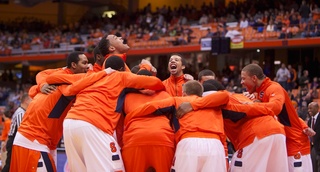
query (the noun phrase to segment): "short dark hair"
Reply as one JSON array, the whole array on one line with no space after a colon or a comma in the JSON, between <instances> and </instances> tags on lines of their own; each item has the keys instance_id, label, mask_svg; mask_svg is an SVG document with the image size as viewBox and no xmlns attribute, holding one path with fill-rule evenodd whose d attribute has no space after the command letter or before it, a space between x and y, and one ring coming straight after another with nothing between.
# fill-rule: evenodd
<instances>
[{"instance_id":1,"label":"short dark hair","mask_svg":"<svg viewBox=\"0 0 320 172\"><path fill-rule=\"evenodd\" d=\"M70 53L67 58L67 67L70 68L72 63L72 62L77 63L80 61L79 55L84 54L84 53L79 51L75 51L71 53Z\"/></svg>"},{"instance_id":2,"label":"short dark hair","mask_svg":"<svg viewBox=\"0 0 320 172\"><path fill-rule=\"evenodd\" d=\"M5 117L10 118L12 118L13 112L12 114L12 109L8 108L6 108L3 113L5 116Z\"/></svg>"},{"instance_id":3,"label":"short dark hair","mask_svg":"<svg viewBox=\"0 0 320 172\"><path fill-rule=\"evenodd\" d=\"M200 71L198 75L198 80L202 80L200 79L204 76L214 76L215 78L215 73L211 70L207 69L203 69L205 70Z\"/></svg>"},{"instance_id":4,"label":"short dark hair","mask_svg":"<svg viewBox=\"0 0 320 172\"><path fill-rule=\"evenodd\" d=\"M216 91L225 90L225 88L219 81L210 79L211 80L204 81L203 84L210 84L216 87Z\"/></svg>"},{"instance_id":5,"label":"short dark hair","mask_svg":"<svg viewBox=\"0 0 320 172\"><path fill-rule=\"evenodd\" d=\"M178 56L181 57L181 61L183 66L187 66L187 63L183 55L178 53L173 53L173 55L172 53L170 57L174 56Z\"/></svg>"},{"instance_id":6,"label":"short dark hair","mask_svg":"<svg viewBox=\"0 0 320 172\"><path fill-rule=\"evenodd\" d=\"M214 85L207 83L205 83L203 84L204 92L211 91L217 91L217 89Z\"/></svg>"},{"instance_id":7,"label":"short dark hair","mask_svg":"<svg viewBox=\"0 0 320 172\"><path fill-rule=\"evenodd\" d=\"M242 71L247 72L249 76L253 76L256 75L259 80L261 80L265 78L265 76L262 69L259 65L255 64L250 64L246 66L242 69Z\"/></svg>"},{"instance_id":8,"label":"short dark hair","mask_svg":"<svg viewBox=\"0 0 320 172\"><path fill-rule=\"evenodd\" d=\"M103 36L98 45L98 49L99 49L101 55L104 57L110 53L109 51L110 43L108 39L107 38L108 35L104 35L106 36Z\"/></svg>"},{"instance_id":9,"label":"short dark hair","mask_svg":"<svg viewBox=\"0 0 320 172\"><path fill-rule=\"evenodd\" d=\"M113 56L108 57L105 62L105 68L108 68L109 67L115 70L122 71L126 70L125 69L125 65L123 59L120 57L115 55L111 55Z\"/></svg>"},{"instance_id":10,"label":"short dark hair","mask_svg":"<svg viewBox=\"0 0 320 172\"><path fill-rule=\"evenodd\" d=\"M100 51L98 46L96 46L93 50L93 56L94 62L96 62L97 56L97 55L101 55Z\"/></svg>"},{"instance_id":11,"label":"short dark hair","mask_svg":"<svg viewBox=\"0 0 320 172\"><path fill-rule=\"evenodd\" d=\"M143 75L148 76L152 76L152 74L149 70L143 69L141 71L140 69L137 73L137 75Z\"/></svg>"},{"instance_id":12,"label":"short dark hair","mask_svg":"<svg viewBox=\"0 0 320 172\"><path fill-rule=\"evenodd\" d=\"M132 73L137 74L138 70L139 72L140 66L138 65L136 65L132 67L131 70Z\"/></svg>"},{"instance_id":13,"label":"short dark hair","mask_svg":"<svg viewBox=\"0 0 320 172\"><path fill-rule=\"evenodd\" d=\"M184 84L183 85L184 92L188 95L196 95L200 97L202 96L203 92L203 86L200 84L201 83L195 80L191 80L189 81L188 81Z\"/></svg>"}]
</instances>

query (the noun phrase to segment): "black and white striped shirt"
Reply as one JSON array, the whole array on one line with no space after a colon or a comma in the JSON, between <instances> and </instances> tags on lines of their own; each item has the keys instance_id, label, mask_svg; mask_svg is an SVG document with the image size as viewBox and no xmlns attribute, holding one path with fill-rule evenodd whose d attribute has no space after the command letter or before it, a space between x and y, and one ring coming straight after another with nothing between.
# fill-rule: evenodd
<instances>
[{"instance_id":1,"label":"black and white striped shirt","mask_svg":"<svg viewBox=\"0 0 320 172\"><path fill-rule=\"evenodd\" d=\"M25 113L25 109L21 108L23 107L18 107L16 111L14 113L12 117L10 129L8 136L15 136L19 126L20 126L22 119Z\"/></svg>"}]
</instances>

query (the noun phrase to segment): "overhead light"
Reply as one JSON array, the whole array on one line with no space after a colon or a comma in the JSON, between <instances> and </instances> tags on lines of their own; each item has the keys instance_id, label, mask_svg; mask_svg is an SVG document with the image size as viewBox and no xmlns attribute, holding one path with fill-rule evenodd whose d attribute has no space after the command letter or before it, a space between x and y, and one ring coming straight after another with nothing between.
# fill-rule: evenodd
<instances>
[{"instance_id":1,"label":"overhead light","mask_svg":"<svg viewBox=\"0 0 320 172\"><path fill-rule=\"evenodd\" d=\"M112 16L116 15L116 12L114 11L105 11L104 13L103 11L102 17L105 18L105 17L112 18Z\"/></svg>"},{"instance_id":2,"label":"overhead light","mask_svg":"<svg viewBox=\"0 0 320 172\"><path fill-rule=\"evenodd\" d=\"M281 63L281 61L279 60L277 60L275 61L274 62L275 65L280 65Z\"/></svg>"}]
</instances>

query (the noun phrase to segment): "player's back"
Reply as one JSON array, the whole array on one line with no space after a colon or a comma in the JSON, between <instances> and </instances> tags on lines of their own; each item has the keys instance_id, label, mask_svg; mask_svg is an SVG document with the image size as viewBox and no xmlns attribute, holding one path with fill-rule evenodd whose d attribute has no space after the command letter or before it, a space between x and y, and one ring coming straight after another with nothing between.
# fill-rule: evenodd
<instances>
[{"instance_id":1,"label":"player's back","mask_svg":"<svg viewBox=\"0 0 320 172\"><path fill-rule=\"evenodd\" d=\"M287 151L289 156L292 156L296 154L301 151L303 142L301 139L305 137L303 131L303 127L301 124L297 113L291 102L291 100L286 91L286 90L281 87L281 85L276 82L272 81L270 81L266 84L268 84L264 89L259 92L259 99L263 102L269 102L269 100L273 98L273 99L277 98L283 100L282 104L277 104L278 107L282 107L280 112L277 116L280 123L284 125L286 136Z\"/></svg>"},{"instance_id":2,"label":"player's back","mask_svg":"<svg viewBox=\"0 0 320 172\"><path fill-rule=\"evenodd\" d=\"M252 143L255 137L259 139L268 136L272 134L285 134L283 127L273 116L264 115L264 116L249 117L247 116L237 121L233 121L229 119L224 119L225 131L228 137L232 142L237 150L246 146ZM228 105L224 109L235 112L236 113L240 111L237 109L230 109L231 106L228 106L230 104L242 104L242 102L250 102L252 101L242 94L231 94L229 100ZM224 115L224 110L223 113Z\"/></svg>"},{"instance_id":3,"label":"player's back","mask_svg":"<svg viewBox=\"0 0 320 172\"><path fill-rule=\"evenodd\" d=\"M221 134L224 134L223 123L222 113L220 107L216 107L218 108L207 108L201 109L194 111L192 111L186 114L181 118L179 119L180 129L177 131L176 136L176 141L178 141L186 137L193 137L208 138L213 137L219 139ZM190 102L200 97L194 96L187 96L185 97L175 97L176 103L176 108L178 108L181 103L186 102Z\"/></svg>"},{"instance_id":4,"label":"player's back","mask_svg":"<svg viewBox=\"0 0 320 172\"><path fill-rule=\"evenodd\" d=\"M130 146L153 145L160 145L174 147L174 134L172 129L170 126L170 122L168 118L163 115L156 116L148 115L150 116L138 117L136 118L132 117L128 122L124 124L125 128L123 135L124 148ZM125 114L128 114L136 108L145 103L151 101L161 100L170 97L168 93L164 91L160 91L152 95L146 95L139 93L131 93L126 95L125 102L124 110Z\"/></svg>"},{"instance_id":5,"label":"player's back","mask_svg":"<svg viewBox=\"0 0 320 172\"><path fill-rule=\"evenodd\" d=\"M26 137L30 140L37 140L42 144L47 145L50 149L54 149L58 143L61 138L62 134L62 124L65 117L67 113L70 108L75 97L71 96L68 97L63 95L61 90L66 88L66 85L58 86L57 90L52 93L48 95L42 93L38 93L34 98L27 109L20 126L18 130L19 133Z\"/></svg>"},{"instance_id":6,"label":"player's back","mask_svg":"<svg viewBox=\"0 0 320 172\"><path fill-rule=\"evenodd\" d=\"M66 118L82 120L90 123L108 134L113 135L114 130L120 118L120 114L123 108L124 101L126 93L133 88L137 89L141 89L145 87L152 88L156 90L159 90L164 88L161 82L158 78L154 77L146 76L140 76L127 72L120 72L116 71L105 77L79 92L76 96L76 101L73 106L70 110Z\"/></svg>"}]
</instances>

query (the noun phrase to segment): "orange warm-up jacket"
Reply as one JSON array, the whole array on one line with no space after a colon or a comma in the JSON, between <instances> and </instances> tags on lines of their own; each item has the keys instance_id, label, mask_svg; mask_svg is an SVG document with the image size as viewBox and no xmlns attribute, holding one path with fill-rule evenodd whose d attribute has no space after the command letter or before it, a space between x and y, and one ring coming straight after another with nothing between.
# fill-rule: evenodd
<instances>
[{"instance_id":1,"label":"orange warm-up jacket","mask_svg":"<svg viewBox=\"0 0 320 172\"><path fill-rule=\"evenodd\" d=\"M262 104L255 104L250 106L246 105L243 106L242 102L252 102L251 100L242 94L230 94L229 103L223 108L222 112L224 120L224 126L225 132L227 136L230 140L234 146L236 150L243 148L249 145L254 141L255 137L261 139L267 136L274 134L281 134L286 135L283 127L274 117L274 113L269 109L264 106L258 106ZM249 108L251 108L251 112L248 112ZM239 106L232 106L234 105L241 105ZM248 113L242 113L246 111Z\"/></svg>"},{"instance_id":2,"label":"orange warm-up jacket","mask_svg":"<svg viewBox=\"0 0 320 172\"><path fill-rule=\"evenodd\" d=\"M223 124L221 110L219 106L228 103L228 95L225 91L217 93L218 97L214 99L211 99L211 101L215 106L214 110L210 109L201 109L190 112L179 119L177 123L173 122L174 128L176 132L175 135L176 143L177 143L184 138L190 137L207 138L216 138L224 142L223 138L225 138L223 128ZM185 102L189 102L202 98L192 95L194 96L178 97L173 97L158 101L149 102L137 108L126 116L125 122L129 120L134 116L135 117L143 116L151 114L164 114L168 112L174 114L175 110L181 103ZM216 125L211 125L214 123Z\"/></svg>"},{"instance_id":3,"label":"orange warm-up jacket","mask_svg":"<svg viewBox=\"0 0 320 172\"><path fill-rule=\"evenodd\" d=\"M303 155L308 154L308 152L304 152L303 146L307 140L303 139L307 136L303 133L303 129L307 128L307 125L301 123L297 113L291 102L291 101L286 91L277 82L271 81L267 76L262 83L257 89L257 93L258 99L266 104L277 116L280 123L284 125L285 130L286 134L286 141L288 156L295 156L299 151Z\"/></svg>"},{"instance_id":4,"label":"orange warm-up jacket","mask_svg":"<svg viewBox=\"0 0 320 172\"><path fill-rule=\"evenodd\" d=\"M125 53L123 54L109 54L105 56L105 59L102 66L102 69L105 69L105 63L108 58L108 57L113 56L113 55L118 56L123 59L124 63L126 60L126 58L127 58ZM125 71L130 72L131 70L130 69L126 64L126 62L125 65Z\"/></svg>"},{"instance_id":5,"label":"orange warm-up jacket","mask_svg":"<svg viewBox=\"0 0 320 172\"><path fill-rule=\"evenodd\" d=\"M62 136L62 127L63 121L68 111L71 107L74 100L75 96L65 96L61 93L66 91L67 85L61 85L57 86L57 90L48 95L41 93L36 94L32 101L28 107L25 114L18 131L20 133L27 138L32 141L36 140L40 143L46 145L51 149L55 149L58 143ZM49 75L47 79L50 77L64 75L70 76L75 75L68 69L64 69ZM92 76L100 75L101 78L107 74L105 72L101 72L96 74L92 74ZM75 82L75 80L71 80L70 83ZM61 79L66 79L65 77Z\"/></svg>"},{"instance_id":6,"label":"orange warm-up jacket","mask_svg":"<svg viewBox=\"0 0 320 172\"><path fill-rule=\"evenodd\" d=\"M128 120L124 123L125 129L123 135L124 150L127 147L141 146L150 145L157 145L166 146L174 148L174 133L172 128L171 128L169 119L165 116L154 116L136 117L132 116L130 120ZM164 91L160 91L152 95L146 95L138 93L131 93L126 95L124 109L124 113L128 114L140 106L147 102L165 99L171 97L168 93Z\"/></svg>"},{"instance_id":7,"label":"orange warm-up jacket","mask_svg":"<svg viewBox=\"0 0 320 172\"><path fill-rule=\"evenodd\" d=\"M9 131L10 131L11 119L7 118L4 122L4 126L2 132L1 139L2 141L6 141L8 137Z\"/></svg>"},{"instance_id":8,"label":"orange warm-up jacket","mask_svg":"<svg viewBox=\"0 0 320 172\"><path fill-rule=\"evenodd\" d=\"M31 98L34 98L32 97L36 96L36 94L40 92L41 87L45 84L46 84L46 77L53 73L57 72L58 71L63 70L62 68L59 68L55 69L49 69L39 72L36 76L36 81L37 85L35 85L30 88L28 93Z\"/></svg>"},{"instance_id":9,"label":"orange warm-up jacket","mask_svg":"<svg viewBox=\"0 0 320 172\"><path fill-rule=\"evenodd\" d=\"M93 68L93 72L97 72L102 71L103 67L102 69L102 66L98 65L100 64L94 63Z\"/></svg>"},{"instance_id":10,"label":"orange warm-up jacket","mask_svg":"<svg viewBox=\"0 0 320 172\"><path fill-rule=\"evenodd\" d=\"M122 72L116 71L101 79L98 73L89 75L70 85L63 93L65 96L76 95L76 101L73 106L68 113L66 118L70 119L74 119L81 120L88 122L105 132L112 135L120 117L120 112L121 114L123 108L125 95L133 89L143 89L160 90L164 90L164 87L162 83L158 78L151 76L142 76L130 73L131 72ZM47 80L53 80L56 82L63 77L59 76L52 76L50 75ZM104 71L101 72L105 73Z\"/></svg>"},{"instance_id":11,"label":"orange warm-up jacket","mask_svg":"<svg viewBox=\"0 0 320 172\"><path fill-rule=\"evenodd\" d=\"M163 83L165 86L167 92L172 96L182 96L182 85L188 81L184 78L184 75L178 76L180 77L176 77L172 75L167 79L163 81Z\"/></svg>"}]
</instances>

